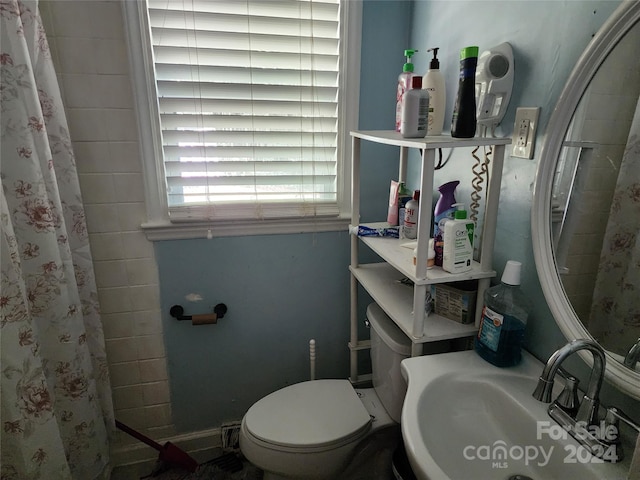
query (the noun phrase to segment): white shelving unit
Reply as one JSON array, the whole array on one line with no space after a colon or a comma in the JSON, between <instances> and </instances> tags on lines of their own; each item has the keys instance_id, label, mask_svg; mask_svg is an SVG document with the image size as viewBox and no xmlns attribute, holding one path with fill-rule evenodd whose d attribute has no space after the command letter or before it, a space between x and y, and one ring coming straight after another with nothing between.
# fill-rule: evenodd
<instances>
[{"instance_id":1,"label":"white shelving unit","mask_svg":"<svg viewBox=\"0 0 640 480\"><path fill-rule=\"evenodd\" d=\"M423 343L474 336L479 326L483 295L496 273L492 268L492 257L505 147L511 143L511 138L484 138L458 139L443 135L416 139L403 138L397 131L352 131L352 226L359 226L360 210L360 189L359 174L361 163L360 153L361 141L367 141L399 147L399 181L406 181L408 152L411 148L420 150L422 161L419 189L423 192L432 192L434 187L435 153L438 148L472 148L486 146L494 147L489 166L489 185L485 185L485 203L481 243L479 247L479 261L474 263L471 271L460 274L451 274L438 267L427 269L427 249L430 232L432 206L430 202L432 195L423 193L419 212L417 241L388 238L351 236L351 297L350 314L351 330L349 346L351 354L351 382L356 383L363 381L357 370L357 352L370 347L369 340L361 341L358 337L358 284L362 285L375 301L412 341L412 356L421 355ZM424 307L427 290L431 284L479 279L474 324L462 324L432 313L427 316ZM382 258L383 262L359 265L358 255L360 243L364 243ZM413 288L399 282L406 277L414 283ZM417 247L417 267L413 263L413 249ZM366 225L376 227L388 225L382 222Z\"/></svg>"}]
</instances>

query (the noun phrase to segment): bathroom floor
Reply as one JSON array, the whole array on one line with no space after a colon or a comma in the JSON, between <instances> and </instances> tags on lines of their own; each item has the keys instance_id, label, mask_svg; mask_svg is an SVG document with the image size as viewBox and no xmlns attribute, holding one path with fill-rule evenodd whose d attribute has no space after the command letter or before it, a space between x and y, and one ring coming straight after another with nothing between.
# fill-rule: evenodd
<instances>
[{"instance_id":1,"label":"bathroom floor","mask_svg":"<svg viewBox=\"0 0 640 480\"><path fill-rule=\"evenodd\" d=\"M262 480L263 472L246 460L242 462L242 470L234 472L215 467L213 460L223 454L219 451L212 456L210 451L205 459L195 454L193 456L201 465L198 471L192 474L183 469L172 469L153 475L158 466L155 462L149 462L118 467L113 470L110 480L257 480ZM392 458L400 440L399 429L378 432L371 437L369 441L361 446L359 453L344 473L337 480L396 480L392 467ZM362 461L357 460L362 457Z\"/></svg>"},{"instance_id":2,"label":"bathroom floor","mask_svg":"<svg viewBox=\"0 0 640 480\"><path fill-rule=\"evenodd\" d=\"M150 480L261 480L263 476L262 471L256 467L245 461L241 461L239 457L232 457L233 461L222 464L214 462L217 459L199 459L200 466L197 472L192 473L180 468L165 468L168 466L157 463L149 462L132 465L123 466L115 468L111 476L111 480L137 480L141 479ZM242 470L238 470L239 466Z\"/></svg>"}]
</instances>

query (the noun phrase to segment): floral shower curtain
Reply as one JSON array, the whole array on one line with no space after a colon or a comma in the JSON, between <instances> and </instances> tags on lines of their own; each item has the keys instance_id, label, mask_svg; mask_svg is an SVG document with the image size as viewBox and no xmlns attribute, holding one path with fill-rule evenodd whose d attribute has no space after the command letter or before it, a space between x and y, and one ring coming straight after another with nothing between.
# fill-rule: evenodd
<instances>
[{"instance_id":1,"label":"floral shower curtain","mask_svg":"<svg viewBox=\"0 0 640 480\"><path fill-rule=\"evenodd\" d=\"M595 329L595 337L606 349L623 356L640 336L640 301L638 297L640 293L640 98L636 108L620 169L611 207L608 225L605 233L593 299L589 325Z\"/></svg>"},{"instance_id":2,"label":"floral shower curtain","mask_svg":"<svg viewBox=\"0 0 640 480\"><path fill-rule=\"evenodd\" d=\"M1 459L0 476L3 480L97 479L108 475L108 439L114 424L110 386L92 262L74 157L60 94L46 38L39 15L37 1L0 0L1 138L0 258L1 268L0 312Z\"/></svg>"}]
</instances>

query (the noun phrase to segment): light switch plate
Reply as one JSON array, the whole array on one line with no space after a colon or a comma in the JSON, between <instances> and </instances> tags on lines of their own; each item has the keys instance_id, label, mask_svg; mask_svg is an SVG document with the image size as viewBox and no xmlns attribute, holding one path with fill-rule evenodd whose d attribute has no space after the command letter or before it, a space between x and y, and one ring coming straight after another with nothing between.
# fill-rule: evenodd
<instances>
[{"instance_id":1,"label":"light switch plate","mask_svg":"<svg viewBox=\"0 0 640 480\"><path fill-rule=\"evenodd\" d=\"M531 107L529 108L521 107L516 109L516 115L512 142L513 148L511 156L529 159L533 158L538 120L540 109L539 107Z\"/></svg>"}]
</instances>

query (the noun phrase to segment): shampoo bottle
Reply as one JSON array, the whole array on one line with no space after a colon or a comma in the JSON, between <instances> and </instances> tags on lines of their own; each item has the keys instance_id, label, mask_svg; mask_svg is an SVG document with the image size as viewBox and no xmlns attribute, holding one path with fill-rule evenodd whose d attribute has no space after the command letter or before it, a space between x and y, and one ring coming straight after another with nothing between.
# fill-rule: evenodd
<instances>
[{"instance_id":1,"label":"shampoo bottle","mask_svg":"<svg viewBox=\"0 0 640 480\"><path fill-rule=\"evenodd\" d=\"M405 206L405 213L403 227L403 237L409 239L417 239L417 229L419 206L420 190L415 190L413 196L412 200L408 201Z\"/></svg>"},{"instance_id":2,"label":"shampoo bottle","mask_svg":"<svg viewBox=\"0 0 640 480\"><path fill-rule=\"evenodd\" d=\"M429 107L429 93L422 89L422 77L418 76L412 77L412 89L405 92L402 99L401 116L401 126L400 132L403 138L423 138L427 135L427 130Z\"/></svg>"},{"instance_id":3,"label":"shampoo bottle","mask_svg":"<svg viewBox=\"0 0 640 480\"><path fill-rule=\"evenodd\" d=\"M429 69L423 78L422 84L422 88L428 91L430 96L429 105L429 110L427 136L441 135L443 129L446 99L445 81L444 77L439 68L439 61L437 57L439 48L438 47L427 50L433 53L433 58L430 63Z\"/></svg>"},{"instance_id":4,"label":"shampoo bottle","mask_svg":"<svg viewBox=\"0 0 640 480\"><path fill-rule=\"evenodd\" d=\"M520 289L521 262L509 260L506 265L500 284L486 290L484 294L484 305L479 330L474 342L476 351L482 358L499 367L506 367L518 364L521 359L521 352L528 315L531 310L531 303L524 295Z\"/></svg>"},{"instance_id":5,"label":"shampoo bottle","mask_svg":"<svg viewBox=\"0 0 640 480\"><path fill-rule=\"evenodd\" d=\"M446 220L454 218L455 210L453 206L456 202L455 197L455 189L460 182L456 180L444 184L439 187L440 196L435 206L434 213L434 224L433 228L434 248L436 254L435 259L435 265L442 266L443 256L443 233L444 223Z\"/></svg>"},{"instance_id":6,"label":"shampoo bottle","mask_svg":"<svg viewBox=\"0 0 640 480\"><path fill-rule=\"evenodd\" d=\"M472 269L473 254L473 245L475 225L474 221L467 218L467 213L464 209L464 205L460 203L453 204L456 209L453 219L448 220L444 222L443 243L443 261L442 266L443 270L452 273L460 273L468 271Z\"/></svg>"},{"instance_id":7,"label":"shampoo bottle","mask_svg":"<svg viewBox=\"0 0 640 480\"><path fill-rule=\"evenodd\" d=\"M411 81L414 75L414 66L411 62L411 58L417 50L408 49L403 52L406 57L406 61L403 66L403 70L398 78L396 102L396 111L395 130L400 133L401 121L402 99L406 91L411 89L412 84Z\"/></svg>"},{"instance_id":8,"label":"shampoo bottle","mask_svg":"<svg viewBox=\"0 0 640 480\"><path fill-rule=\"evenodd\" d=\"M471 46L462 49L460 53L460 71L458 91L453 113L451 131L451 136L459 138L471 138L475 136L477 123L476 114L475 85L475 74L478 57L478 46Z\"/></svg>"}]
</instances>

